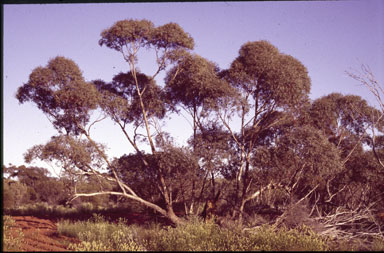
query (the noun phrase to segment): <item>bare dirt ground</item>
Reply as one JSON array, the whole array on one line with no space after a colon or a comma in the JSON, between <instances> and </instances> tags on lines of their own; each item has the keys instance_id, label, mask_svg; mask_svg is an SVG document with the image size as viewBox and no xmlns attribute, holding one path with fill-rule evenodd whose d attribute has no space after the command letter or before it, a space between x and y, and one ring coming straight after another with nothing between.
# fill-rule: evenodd
<instances>
[{"instance_id":1,"label":"bare dirt ground","mask_svg":"<svg viewBox=\"0 0 384 253\"><path fill-rule=\"evenodd\" d=\"M58 234L57 227L55 223L49 220L36 218L31 216L11 216L16 222L17 227L21 228L24 235L24 241L22 245L22 251L51 251L55 252L60 251L69 251L66 246L70 243L77 243L81 242L71 237L62 236Z\"/></svg>"}]
</instances>

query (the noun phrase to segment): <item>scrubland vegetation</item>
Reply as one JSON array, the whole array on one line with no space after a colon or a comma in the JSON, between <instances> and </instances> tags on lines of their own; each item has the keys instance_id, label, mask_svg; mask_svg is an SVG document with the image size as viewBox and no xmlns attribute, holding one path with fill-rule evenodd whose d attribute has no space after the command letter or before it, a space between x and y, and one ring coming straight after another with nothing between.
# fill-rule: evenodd
<instances>
[{"instance_id":1,"label":"scrubland vegetation","mask_svg":"<svg viewBox=\"0 0 384 253\"><path fill-rule=\"evenodd\" d=\"M3 251L20 251L22 242L23 242L24 236L20 228L11 231L10 227L14 226L15 222L8 216L3 216Z\"/></svg>"},{"instance_id":2,"label":"scrubland vegetation","mask_svg":"<svg viewBox=\"0 0 384 253\"><path fill-rule=\"evenodd\" d=\"M278 227L267 223L259 226L241 226L228 220L220 220L217 216L204 221L201 217L190 217L186 223L175 227L165 223L156 222L152 219L142 223L131 224L127 218L107 218L99 213L110 213L104 208L91 208L89 204L83 206L89 207L80 209L60 207L51 207L47 205L41 204L10 210L11 214L34 215L46 217L55 215L58 227L58 234L79 239L82 243L68 243L67 248L74 251L350 251L367 250L380 251L384 250L384 239L379 237L373 237L368 240L363 240L359 238L352 240L346 240L319 233L319 228L304 221L292 229L287 226ZM4 246L4 251L19 251L24 238L20 228L13 231L11 235L9 228L14 223L10 216L3 216ZM289 217L286 224L297 222L293 217ZM299 217L303 213L296 213Z\"/></svg>"},{"instance_id":3,"label":"scrubland vegetation","mask_svg":"<svg viewBox=\"0 0 384 253\"><path fill-rule=\"evenodd\" d=\"M168 226L163 228L155 225L145 227L135 226L126 227L122 220L117 224L113 224L106 222L101 219L97 219L92 221L72 223L70 222L59 222L60 232L64 234L76 236L85 242L80 245L70 245L75 249L83 249L87 248L95 250L138 250L175 251L222 251L245 250L327 250L326 240L321 238L306 228L291 230L280 230L276 232L270 227L264 226L251 231L231 230L222 228L212 221L203 222L196 219L175 228Z\"/></svg>"},{"instance_id":4,"label":"scrubland vegetation","mask_svg":"<svg viewBox=\"0 0 384 253\"><path fill-rule=\"evenodd\" d=\"M228 69L221 69L214 63L192 52L194 45L193 38L177 24L171 23L156 27L149 20L120 20L102 32L99 44L119 52L127 64L127 72L116 74L111 82L100 80L86 81L76 63L70 59L60 56L51 59L46 66L34 68L27 82L19 88L16 97L20 103L31 102L45 114L58 132L46 143L33 146L24 154L27 163L37 159L53 164L63 170L58 177L52 177L45 168L9 165L3 167L4 200L5 214L18 215L39 215L59 219L60 232L80 239L83 243L69 246L76 250L352 250L383 250L384 205L384 93L370 69L363 65L361 73L348 73L352 78L369 88L377 99L378 107L371 106L361 96L332 93L314 100L308 99L311 83L306 67L297 59L281 52L267 40L244 43ZM124 135L125 141L132 152L119 157L110 158L107 154L107 144L98 143L92 136L92 127L103 120L111 120ZM162 129L168 118L182 113L191 122L191 137L183 146L177 145L171 134ZM140 49L154 52L155 73L143 74L139 69ZM139 225L130 224L132 212L152 218ZM157 76L162 71L166 72L163 84L157 84ZM119 221L114 213L130 219ZM95 118L95 112L102 117Z\"/></svg>"}]
</instances>

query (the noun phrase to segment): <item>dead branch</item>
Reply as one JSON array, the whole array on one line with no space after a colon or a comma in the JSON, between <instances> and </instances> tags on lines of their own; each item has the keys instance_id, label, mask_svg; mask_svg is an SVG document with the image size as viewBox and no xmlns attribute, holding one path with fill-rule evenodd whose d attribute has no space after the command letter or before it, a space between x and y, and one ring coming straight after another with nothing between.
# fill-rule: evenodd
<instances>
[{"instance_id":1,"label":"dead branch","mask_svg":"<svg viewBox=\"0 0 384 253\"><path fill-rule=\"evenodd\" d=\"M320 216L314 219L320 223L324 226L324 230L320 232L320 235L328 236L332 238L343 239L347 240L356 239L369 240L373 238L380 238L384 239L384 234L381 230L380 225L374 215L371 206L363 207L359 206L358 208L352 210L348 210L342 207L338 207L334 213L324 216Z\"/></svg>"}]
</instances>

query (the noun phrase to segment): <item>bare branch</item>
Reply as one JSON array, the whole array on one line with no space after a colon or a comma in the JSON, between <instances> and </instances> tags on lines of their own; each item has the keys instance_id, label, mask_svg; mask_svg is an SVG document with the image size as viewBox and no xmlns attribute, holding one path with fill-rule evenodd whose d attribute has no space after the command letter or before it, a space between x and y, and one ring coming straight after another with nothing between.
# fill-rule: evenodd
<instances>
[{"instance_id":1,"label":"bare branch","mask_svg":"<svg viewBox=\"0 0 384 253\"><path fill-rule=\"evenodd\" d=\"M93 122L89 125L88 129L87 133L88 131L88 135L90 135L90 130L93 125L97 123L102 121L103 120L107 118L106 114L104 117L99 118Z\"/></svg>"}]
</instances>

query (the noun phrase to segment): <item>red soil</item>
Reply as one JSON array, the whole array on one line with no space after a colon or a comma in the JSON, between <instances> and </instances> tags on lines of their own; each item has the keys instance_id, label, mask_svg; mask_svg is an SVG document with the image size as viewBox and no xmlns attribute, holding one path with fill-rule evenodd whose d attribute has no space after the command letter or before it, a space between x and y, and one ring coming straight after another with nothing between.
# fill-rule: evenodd
<instances>
[{"instance_id":1,"label":"red soil","mask_svg":"<svg viewBox=\"0 0 384 253\"><path fill-rule=\"evenodd\" d=\"M49 220L36 218L31 216L12 216L16 223L17 227L21 228L24 235L24 241L22 245L22 251L69 251L66 246L70 243L79 243L79 241L75 239L60 235L58 233L56 224Z\"/></svg>"}]
</instances>

